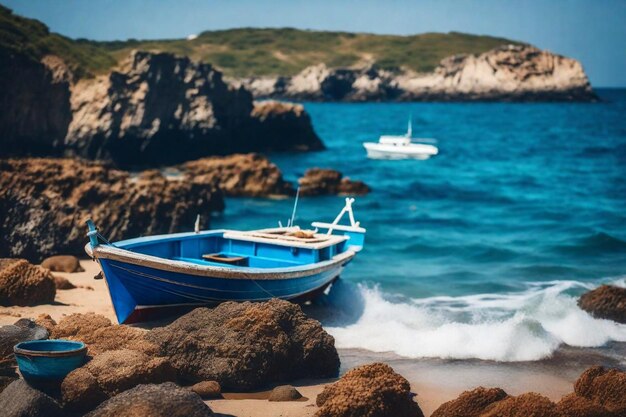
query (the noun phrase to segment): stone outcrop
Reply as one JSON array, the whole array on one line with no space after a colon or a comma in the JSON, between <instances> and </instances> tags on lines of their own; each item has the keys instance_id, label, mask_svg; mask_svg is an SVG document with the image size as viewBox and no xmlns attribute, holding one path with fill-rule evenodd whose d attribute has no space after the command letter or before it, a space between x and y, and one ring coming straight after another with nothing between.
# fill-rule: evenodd
<instances>
[{"instance_id":1,"label":"stone outcrop","mask_svg":"<svg viewBox=\"0 0 626 417\"><path fill-rule=\"evenodd\" d=\"M119 70L92 80L83 80L72 87L71 101L73 116L65 142L66 152L90 158L111 160L121 166L139 166L172 164L209 155L219 155L241 152L275 150L313 150L323 148L323 144L314 132L309 118L300 106L254 104L250 93L243 88L232 88L222 80L222 74L211 66L169 54L134 51Z\"/></svg>"},{"instance_id":2,"label":"stone outcrop","mask_svg":"<svg viewBox=\"0 0 626 417\"><path fill-rule=\"evenodd\" d=\"M588 312L597 318L608 319L621 323L626 323L626 288L607 285L603 285L582 295L578 301L579 307Z\"/></svg>"},{"instance_id":3,"label":"stone outcrop","mask_svg":"<svg viewBox=\"0 0 626 417\"><path fill-rule=\"evenodd\" d=\"M289 182L285 181L279 168L265 157L261 155L252 153L253 154L238 154L222 157L209 157L185 163L180 168L189 181L197 181L205 183L216 183L226 196L244 196L261 197L290 195L294 193L293 187Z\"/></svg>"},{"instance_id":4,"label":"stone outcrop","mask_svg":"<svg viewBox=\"0 0 626 417\"><path fill-rule=\"evenodd\" d=\"M604 408L616 416L622 416L626 415L626 372L616 369L610 369L599 366L595 366L588 369L579 377L574 386L575 394L588 400L599 406Z\"/></svg>"},{"instance_id":5,"label":"stone outcrop","mask_svg":"<svg viewBox=\"0 0 626 417\"><path fill-rule=\"evenodd\" d=\"M141 329L124 325L120 325L112 324L110 320L104 316L91 313L75 313L61 319L58 324L54 324L50 325L51 338L60 338L81 341L87 344L89 349L89 353L93 355L112 350L125 349L135 350L141 352L149 354L155 354L158 349L155 345L145 340L145 331Z\"/></svg>"},{"instance_id":6,"label":"stone outcrop","mask_svg":"<svg viewBox=\"0 0 626 417\"><path fill-rule=\"evenodd\" d=\"M55 282L48 270L39 266L33 265L24 259L0 258L0 305L5 306L17 305L22 306L32 306L42 304L49 304L53 302L56 294Z\"/></svg>"},{"instance_id":7,"label":"stone outcrop","mask_svg":"<svg viewBox=\"0 0 626 417\"><path fill-rule=\"evenodd\" d=\"M160 347L159 354L168 358L183 380L193 382L215 379L224 389L239 390L248 390L262 387L272 383L308 377L332 377L337 375L339 368L339 359L332 337L324 331L319 322L307 317L299 306L285 301L275 299L262 303L224 303L213 309L199 308L183 316L167 326L150 331L146 338Z\"/></svg>"},{"instance_id":8,"label":"stone outcrop","mask_svg":"<svg viewBox=\"0 0 626 417\"><path fill-rule=\"evenodd\" d=\"M134 178L129 173L113 169L110 164L69 159L21 159L0 161L0 257L22 257L38 263L42 258L61 252L69 254L84 255L86 219L92 218L103 234L112 241L138 236L192 230L197 215L201 213L204 221L208 221L210 212L221 211L224 207L223 197L216 184L168 179L160 175L152 178Z\"/></svg>"},{"instance_id":9,"label":"stone outcrop","mask_svg":"<svg viewBox=\"0 0 626 417\"><path fill-rule=\"evenodd\" d=\"M53 417L61 417L65 415L59 404L51 397L27 384L22 378L13 382L4 389L0 394L0 410L2 410L2 416L7 417L38 417L42 416Z\"/></svg>"},{"instance_id":10,"label":"stone outcrop","mask_svg":"<svg viewBox=\"0 0 626 417\"><path fill-rule=\"evenodd\" d=\"M268 401L274 402L295 401L299 400L303 397L299 391L294 387L290 385L282 385L276 387L271 391L269 396Z\"/></svg>"},{"instance_id":11,"label":"stone outcrop","mask_svg":"<svg viewBox=\"0 0 626 417\"><path fill-rule=\"evenodd\" d=\"M465 391L458 397L441 405L432 413L431 417L454 417L458 416L471 417L480 417L487 407L508 397L508 394L503 390L499 388L489 388L479 387L469 391Z\"/></svg>"},{"instance_id":12,"label":"stone outcrop","mask_svg":"<svg viewBox=\"0 0 626 417\"><path fill-rule=\"evenodd\" d=\"M61 150L72 116L70 105L70 75L60 59L53 56L46 56L40 62L29 56L13 50L0 49L0 158L13 154L58 154Z\"/></svg>"},{"instance_id":13,"label":"stone outcrop","mask_svg":"<svg viewBox=\"0 0 626 417\"><path fill-rule=\"evenodd\" d=\"M24 318L19 320L12 325L7 325L0 327L0 375L8 376L12 377L15 376L15 371L16 363L13 349L16 344L24 341L35 340L41 340L49 338L49 333L45 328L30 320Z\"/></svg>"},{"instance_id":14,"label":"stone outcrop","mask_svg":"<svg viewBox=\"0 0 626 417\"><path fill-rule=\"evenodd\" d=\"M237 80L257 97L326 101L387 101L391 100L408 101L593 101L597 98L581 65L578 61L525 45L506 45L478 55L458 55L445 58L432 73L417 73L411 70L401 69L395 71L383 70L371 64L360 68L328 68L324 63L309 67L293 77L265 77Z\"/></svg>"},{"instance_id":15,"label":"stone outcrop","mask_svg":"<svg viewBox=\"0 0 626 417\"><path fill-rule=\"evenodd\" d=\"M214 415L210 408L205 404L198 395L188 390L181 388L171 383L140 385L108 400L92 411L85 417L143 417L147 416L156 417L210 417Z\"/></svg>"},{"instance_id":16,"label":"stone outcrop","mask_svg":"<svg viewBox=\"0 0 626 417\"><path fill-rule=\"evenodd\" d=\"M53 272L64 272L69 273L80 272L84 272L84 269L80 265L80 263L77 257L69 255L57 255L45 259L42 263L41 266L48 269Z\"/></svg>"},{"instance_id":17,"label":"stone outcrop","mask_svg":"<svg viewBox=\"0 0 626 417\"><path fill-rule=\"evenodd\" d=\"M126 349L110 350L99 354L86 364L68 374L61 384L61 389L64 406L68 409L75 411L86 411L94 408L103 401L122 392L126 391L140 384L157 383L176 380L176 375L174 370L165 358L151 357L142 352Z\"/></svg>"},{"instance_id":18,"label":"stone outcrop","mask_svg":"<svg viewBox=\"0 0 626 417\"><path fill-rule=\"evenodd\" d=\"M423 417L423 413L411 395L409 382L402 376L394 372L392 368L385 364L375 363L358 367L349 371L336 383L326 386L322 392L317 396L316 403L320 408L314 416L318 417Z\"/></svg>"},{"instance_id":19,"label":"stone outcrop","mask_svg":"<svg viewBox=\"0 0 626 417\"><path fill-rule=\"evenodd\" d=\"M364 195L370 192L369 187L361 181L353 180L343 176L340 172L332 169L312 168L306 171L303 177L298 180L300 188L300 195L305 196L334 195Z\"/></svg>"}]
</instances>

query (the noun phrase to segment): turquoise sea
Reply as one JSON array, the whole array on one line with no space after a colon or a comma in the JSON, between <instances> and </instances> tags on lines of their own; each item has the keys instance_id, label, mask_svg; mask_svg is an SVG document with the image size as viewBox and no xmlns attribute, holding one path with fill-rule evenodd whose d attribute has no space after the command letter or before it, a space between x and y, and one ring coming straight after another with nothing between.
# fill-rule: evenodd
<instances>
[{"instance_id":1,"label":"turquoise sea","mask_svg":"<svg viewBox=\"0 0 626 417\"><path fill-rule=\"evenodd\" d=\"M550 357L561 348L593 348L602 355L614 356L626 340L626 326L590 317L576 306L576 296L604 282L626 286L626 90L599 90L603 102L586 104L430 103L374 103L360 104L304 103L316 130L329 149L318 153L269 155L289 180L296 180L307 168L317 166L337 169L347 176L365 181L373 189L369 195L357 198L354 208L357 219L368 230L365 249L358 255L326 297L317 302L321 320L341 348L391 353L406 358L484 359L502 361L532 361ZM441 154L426 161L368 160L361 142L377 140L380 134L404 134L409 114L413 119L414 136L437 138ZM289 218L294 200L228 199L226 212L213 219L213 227L244 228L270 227ZM331 221L343 206L343 197L301 198L295 223L305 226L316 220Z\"/></svg>"}]
</instances>

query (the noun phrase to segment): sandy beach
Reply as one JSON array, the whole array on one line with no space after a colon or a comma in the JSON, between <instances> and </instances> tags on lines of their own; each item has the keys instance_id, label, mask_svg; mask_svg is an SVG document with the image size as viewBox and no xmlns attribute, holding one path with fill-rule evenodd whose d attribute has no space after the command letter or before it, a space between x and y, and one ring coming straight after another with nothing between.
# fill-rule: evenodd
<instances>
[{"instance_id":1,"label":"sandy beach","mask_svg":"<svg viewBox=\"0 0 626 417\"><path fill-rule=\"evenodd\" d=\"M540 393L555 401L572 391L572 384L585 369L595 364L612 365L606 358L591 351L586 352L580 349L563 349L551 358L537 362L505 363L486 361L437 360L433 359L414 360L403 358L391 353L377 353L360 350L340 349L341 374L356 366L373 362L385 362L410 381L412 392L417 394L417 400L425 415L430 415L440 404L455 398L462 392L479 386L504 388L509 394L516 395L531 391ZM78 288L67 290L58 290L54 304L31 307L5 307L0 310L0 325L12 324L19 318L35 318L41 314L48 314L56 321L69 314L92 312L103 315L116 322L105 281L92 279L99 271L98 264L85 258L80 264L86 271L77 273L53 273L67 279ZM325 386L335 380L308 380L292 382L305 398L295 402L267 402L269 391L249 393L223 393L224 398L205 402L219 415L245 417L277 416L290 417L314 415L317 409L315 399Z\"/></svg>"}]
</instances>

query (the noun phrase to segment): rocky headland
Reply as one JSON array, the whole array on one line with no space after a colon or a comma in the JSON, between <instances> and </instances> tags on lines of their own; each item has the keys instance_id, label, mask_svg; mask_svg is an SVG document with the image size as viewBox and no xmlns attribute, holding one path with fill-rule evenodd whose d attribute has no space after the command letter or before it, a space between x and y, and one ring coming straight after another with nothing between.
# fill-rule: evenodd
<instances>
[{"instance_id":1,"label":"rocky headland","mask_svg":"<svg viewBox=\"0 0 626 417\"><path fill-rule=\"evenodd\" d=\"M295 100L332 101L574 101L591 101L598 100L579 61L526 45L506 45L478 55L461 54L444 58L432 72L421 73L405 68L393 70L379 68L375 63L345 68L328 67L325 63L306 68L292 77L280 76L249 77L233 80L236 84L246 87L256 97L263 98L267 97Z\"/></svg>"}]
</instances>

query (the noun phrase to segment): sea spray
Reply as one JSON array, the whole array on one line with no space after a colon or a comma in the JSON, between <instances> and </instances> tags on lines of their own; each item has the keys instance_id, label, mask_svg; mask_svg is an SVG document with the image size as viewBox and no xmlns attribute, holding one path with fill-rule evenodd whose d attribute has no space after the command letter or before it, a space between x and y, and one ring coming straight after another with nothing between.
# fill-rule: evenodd
<instances>
[{"instance_id":1,"label":"sea spray","mask_svg":"<svg viewBox=\"0 0 626 417\"><path fill-rule=\"evenodd\" d=\"M502 294L485 294L454 297L434 297L399 301L389 294L383 293L378 286L354 285L347 283L338 286L329 294L329 302L343 312L338 319L328 321L327 330L335 337L337 348L360 348L378 352L391 352L410 358L479 359L501 361L533 361L549 357L563 344L578 347L599 347L611 341L626 341L626 326L611 321L595 319L577 307L575 294L591 288L593 284L574 281L529 282L524 291ZM346 313L353 305L360 313L357 318Z\"/></svg>"}]
</instances>

